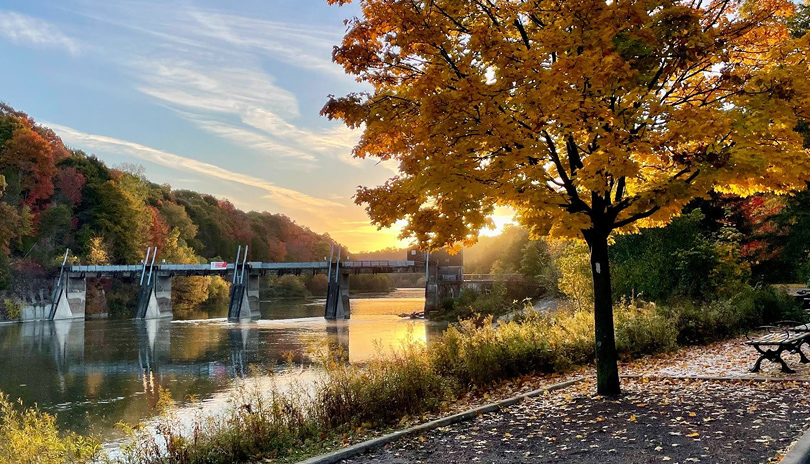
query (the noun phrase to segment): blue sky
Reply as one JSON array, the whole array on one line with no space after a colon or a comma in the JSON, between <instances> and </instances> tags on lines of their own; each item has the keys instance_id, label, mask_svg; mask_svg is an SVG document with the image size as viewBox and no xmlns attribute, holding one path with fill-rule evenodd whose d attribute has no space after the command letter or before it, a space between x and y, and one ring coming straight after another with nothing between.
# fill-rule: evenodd
<instances>
[{"instance_id":1,"label":"blue sky","mask_svg":"<svg viewBox=\"0 0 810 464\"><path fill-rule=\"evenodd\" d=\"M330 93L340 95L364 89L330 60L332 47L340 41L345 28L343 20L358 14L357 6L331 7L321 0L209 1L60 1L4 0L0 5L0 99L54 129L68 145L99 155L110 167L130 162L142 165L151 180L227 198L243 209L283 213L318 232L327 232L357 252L395 244L396 231L378 231L370 225L364 211L351 200L357 185L377 185L394 174L394 166L351 158L351 149L360 135L317 115Z\"/></svg>"},{"instance_id":2,"label":"blue sky","mask_svg":"<svg viewBox=\"0 0 810 464\"><path fill-rule=\"evenodd\" d=\"M318 115L329 94L341 95L366 89L331 61L332 46L339 43L345 31L344 20L360 14L357 5L329 6L325 0L168 1L84 0L3 0L0 4L0 99L55 130L69 146L93 153L113 167L127 162L142 165L149 180L229 199L240 208L284 214L320 233L328 233L355 252L403 244L397 241L398 230L377 231L370 223L362 207L354 205L352 197L358 185L379 185L397 172L394 164L352 158L351 151L360 134ZM508 212L494 218L499 225L509 220Z\"/></svg>"}]
</instances>

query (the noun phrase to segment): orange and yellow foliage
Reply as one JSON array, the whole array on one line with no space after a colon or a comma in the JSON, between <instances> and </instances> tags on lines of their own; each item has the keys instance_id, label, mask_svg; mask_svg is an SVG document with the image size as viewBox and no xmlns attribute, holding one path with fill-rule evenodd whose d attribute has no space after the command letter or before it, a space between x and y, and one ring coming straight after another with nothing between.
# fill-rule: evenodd
<instances>
[{"instance_id":1,"label":"orange and yellow foliage","mask_svg":"<svg viewBox=\"0 0 810 464\"><path fill-rule=\"evenodd\" d=\"M401 173L381 186L358 189L357 202L367 204L372 221L383 227L405 218L404 234L434 247L461 242L473 242L496 205L513 207L535 235L578 236L592 234L603 240L613 231L666 222L689 201L712 190L742 194L766 191L785 192L803 186L810 168L810 156L795 128L810 117L810 35L791 34L790 25L797 6L788 0L577 0L476 1L456 0L359 0L364 17L349 21L346 35L333 59L372 90L329 100L322 113L364 131L354 155L397 161ZM341 5L349 0L327 0Z\"/></svg>"}]
</instances>

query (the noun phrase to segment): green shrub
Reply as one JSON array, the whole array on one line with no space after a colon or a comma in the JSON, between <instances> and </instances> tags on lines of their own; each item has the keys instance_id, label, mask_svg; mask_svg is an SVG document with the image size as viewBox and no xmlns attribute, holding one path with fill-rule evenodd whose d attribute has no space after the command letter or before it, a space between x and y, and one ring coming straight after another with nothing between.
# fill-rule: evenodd
<instances>
[{"instance_id":1,"label":"green shrub","mask_svg":"<svg viewBox=\"0 0 810 464\"><path fill-rule=\"evenodd\" d=\"M383 274L359 274L357 275L353 275L350 279L350 291L354 293L379 293L392 291L396 288L393 281L389 275Z\"/></svg>"},{"instance_id":2,"label":"green shrub","mask_svg":"<svg viewBox=\"0 0 810 464\"><path fill-rule=\"evenodd\" d=\"M674 298L684 298L707 302L718 297L728 298L743 290L750 278L750 267L743 258L741 253L743 237L736 229L725 227L715 231L704 224L705 216L700 209L694 209L675 219L667 227L644 229L637 233L617 236L610 251L613 291L615 298L640 296L649 301L667 302Z\"/></svg>"},{"instance_id":3,"label":"green shrub","mask_svg":"<svg viewBox=\"0 0 810 464\"><path fill-rule=\"evenodd\" d=\"M559 274L558 289L565 295L576 305L578 310L585 310L590 309L593 305L593 283L590 262L590 255L587 247L584 243L572 242L563 249L561 256L557 259L556 264L559 269Z\"/></svg>"},{"instance_id":4,"label":"green shrub","mask_svg":"<svg viewBox=\"0 0 810 464\"><path fill-rule=\"evenodd\" d=\"M758 326L782 320L792 320L803 322L807 319L795 301L784 292L771 287L759 288L747 287L729 299L717 300L699 305L690 301L681 301L661 309L663 315L676 321L679 345L703 344L737 335Z\"/></svg>"},{"instance_id":5,"label":"green shrub","mask_svg":"<svg viewBox=\"0 0 810 464\"><path fill-rule=\"evenodd\" d=\"M17 321L21 320L22 314L22 304L19 302L12 299L6 299L3 301L3 305L5 313L5 317L9 320Z\"/></svg>"},{"instance_id":6,"label":"green shrub","mask_svg":"<svg viewBox=\"0 0 810 464\"><path fill-rule=\"evenodd\" d=\"M447 298L441 302L442 311L431 318L435 320L456 321L468 319L475 319L479 320L484 316L491 316L495 317L523 309L523 302L509 297L507 286L504 282L496 282L489 293L481 294L472 290L463 290L457 299Z\"/></svg>"},{"instance_id":7,"label":"green shrub","mask_svg":"<svg viewBox=\"0 0 810 464\"><path fill-rule=\"evenodd\" d=\"M671 351L677 348L678 329L674 320L666 316L663 312L658 310L654 304L622 299L614 308L616 345L619 352L625 359L635 358L647 354Z\"/></svg>"},{"instance_id":8,"label":"green shrub","mask_svg":"<svg viewBox=\"0 0 810 464\"><path fill-rule=\"evenodd\" d=\"M266 285L263 286L263 292L269 297L279 297L283 298L292 297L309 297L310 294L305 285L302 276L288 275L279 276L269 276L266 281Z\"/></svg>"},{"instance_id":9,"label":"green shrub","mask_svg":"<svg viewBox=\"0 0 810 464\"><path fill-rule=\"evenodd\" d=\"M804 322L807 317L806 313L802 310L796 299L790 296L783 290L770 286L753 288L753 301L754 309L761 317L757 324L767 324L783 320L792 320Z\"/></svg>"}]
</instances>

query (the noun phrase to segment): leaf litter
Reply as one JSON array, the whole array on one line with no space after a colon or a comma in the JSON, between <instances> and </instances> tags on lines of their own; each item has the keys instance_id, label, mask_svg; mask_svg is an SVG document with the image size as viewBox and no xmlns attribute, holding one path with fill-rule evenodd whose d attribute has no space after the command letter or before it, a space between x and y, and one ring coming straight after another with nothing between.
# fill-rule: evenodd
<instances>
[{"instance_id":1,"label":"leaf litter","mask_svg":"<svg viewBox=\"0 0 810 464\"><path fill-rule=\"evenodd\" d=\"M810 393L810 365L800 365L794 355L785 352L786 360L798 374L782 374L774 364L763 362L763 372L753 375L746 370L757 358L756 353L739 338L705 346L689 347L669 355L647 358L620 366L621 374L640 377L622 379L623 395L616 398L595 396L595 381L589 379L566 389L529 399L495 413L480 415L475 419L400 440L372 453L344 461L348 463L425 463L429 462L546 463L572 462L602 464L666 462L671 463L777 463L785 451L810 424L810 412L806 399ZM717 380L686 378L697 376L716 376L735 380ZM502 397L496 387L487 392L487 397ZM524 377L522 389L537 382Z\"/></svg>"}]
</instances>

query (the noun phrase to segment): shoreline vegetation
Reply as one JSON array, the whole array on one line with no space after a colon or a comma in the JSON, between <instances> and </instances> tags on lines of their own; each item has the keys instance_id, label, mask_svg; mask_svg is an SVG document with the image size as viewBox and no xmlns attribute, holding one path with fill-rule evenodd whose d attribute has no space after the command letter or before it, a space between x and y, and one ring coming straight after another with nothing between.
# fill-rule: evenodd
<instances>
[{"instance_id":1,"label":"shoreline vegetation","mask_svg":"<svg viewBox=\"0 0 810 464\"><path fill-rule=\"evenodd\" d=\"M565 303L556 311L544 315L529 311L508 321L494 324L491 316L467 320L450 326L443 336L429 347L413 340L379 352L362 366L347 363L339 348L323 346L317 355L321 370L313 384L244 392L223 415L197 417L191 427L181 426L174 415L171 397L162 397L163 412L157 419L129 428L133 438L118 457L105 457L96 439L58 432L53 416L0 398L0 464L28 463L23 456L38 455L47 463L106 461L112 463L211 463L244 462L265 459L280 462L290 462L349 444L372 431L399 427L409 418L446 411L469 392L481 391L525 375L563 373L594 362L593 313ZM671 305L658 305L637 300L622 300L615 305L616 339L621 358L629 360L732 337L758 325L782 319L796 319L804 315L785 293L771 287L747 287L732 297L699 305L685 302Z\"/></svg>"}]
</instances>

